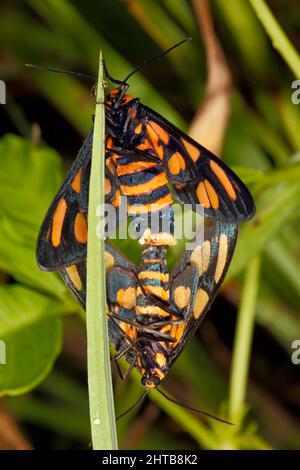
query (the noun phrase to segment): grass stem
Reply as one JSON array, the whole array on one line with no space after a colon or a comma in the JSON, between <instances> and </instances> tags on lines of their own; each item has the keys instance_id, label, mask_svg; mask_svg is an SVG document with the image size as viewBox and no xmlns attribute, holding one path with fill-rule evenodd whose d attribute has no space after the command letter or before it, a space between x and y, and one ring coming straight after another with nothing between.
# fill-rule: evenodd
<instances>
[{"instance_id":1,"label":"grass stem","mask_svg":"<svg viewBox=\"0 0 300 470\"><path fill-rule=\"evenodd\" d=\"M234 342L233 357L230 381L229 400L229 420L236 422L243 409L245 401L247 386L252 340L254 326L256 303L259 284L260 262L260 258L256 257L250 263L246 271L239 310Z\"/></svg>"},{"instance_id":2,"label":"grass stem","mask_svg":"<svg viewBox=\"0 0 300 470\"><path fill-rule=\"evenodd\" d=\"M103 218L97 220L97 209L100 205L104 206L104 172L105 150L105 124L104 99L102 55L100 51L100 59L95 116L90 183L88 221L87 287L87 320L88 364L88 378L90 413L92 440L94 450L112 450L117 448L117 441L115 423L115 417L111 376L108 330L106 314L106 300L104 256L104 243L103 238L99 239L96 233L103 233L103 227L99 226L103 222Z\"/></svg>"},{"instance_id":3,"label":"grass stem","mask_svg":"<svg viewBox=\"0 0 300 470\"><path fill-rule=\"evenodd\" d=\"M280 54L296 77L298 79L300 79L300 57L293 45L290 41L273 15L270 9L266 4L264 0L249 0L249 1L266 31L272 41L274 48L277 49Z\"/></svg>"}]
</instances>

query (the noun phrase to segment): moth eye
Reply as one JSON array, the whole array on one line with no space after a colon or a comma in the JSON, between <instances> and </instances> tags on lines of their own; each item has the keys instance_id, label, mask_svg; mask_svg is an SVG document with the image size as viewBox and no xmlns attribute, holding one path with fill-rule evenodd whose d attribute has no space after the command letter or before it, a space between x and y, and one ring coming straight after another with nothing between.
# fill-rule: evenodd
<instances>
[{"instance_id":1,"label":"moth eye","mask_svg":"<svg viewBox=\"0 0 300 470\"><path fill-rule=\"evenodd\" d=\"M161 381L160 380L156 375L153 379L153 382L156 387L160 384Z\"/></svg>"}]
</instances>

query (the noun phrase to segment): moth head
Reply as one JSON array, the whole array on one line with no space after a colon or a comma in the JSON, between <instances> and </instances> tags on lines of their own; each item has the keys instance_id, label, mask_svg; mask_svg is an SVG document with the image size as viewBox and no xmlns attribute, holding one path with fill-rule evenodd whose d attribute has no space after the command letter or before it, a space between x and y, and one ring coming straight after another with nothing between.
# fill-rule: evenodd
<instances>
[{"instance_id":1,"label":"moth head","mask_svg":"<svg viewBox=\"0 0 300 470\"><path fill-rule=\"evenodd\" d=\"M142 378L140 383L148 389L150 389L155 388L159 386L161 382L161 378L157 375L156 374L151 372L147 372Z\"/></svg>"},{"instance_id":2,"label":"moth head","mask_svg":"<svg viewBox=\"0 0 300 470\"><path fill-rule=\"evenodd\" d=\"M164 378L168 370L167 361L166 357L160 352L156 352L155 357L150 359L147 355L147 362L143 371L142 372L143 375L141 381L142 385L149 389L155 388L159 386L161 382Z\"/></svg>"},{"instance_id":3,"label":"moth head","mask_svg":"<svg viewBox=\"0 0 300 470\"><path fill-rule=\"evenodd\" d=\"M106 106L112 109L117 108L122 105L123 105L132 100L132 97L126 93L127 89L127 88L120 86L119 87L112 89L108 94L106 98Z\"/></svg>"}]
</instances>

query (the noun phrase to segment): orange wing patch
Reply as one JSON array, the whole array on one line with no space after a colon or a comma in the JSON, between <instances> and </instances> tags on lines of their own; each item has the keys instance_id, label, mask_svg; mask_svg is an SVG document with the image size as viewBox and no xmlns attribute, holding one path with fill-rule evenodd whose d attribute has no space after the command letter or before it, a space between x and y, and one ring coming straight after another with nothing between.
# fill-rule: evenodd
<instances>
[{"instance_id":1,"label":"orange wing patch","mask_svg":"<svg viewBox=\"0 0 300 470\"><path fill-rule=\"evenodd\" d=\"M87 225L85 215L82 213L77 213L74 224L74 233L75 237L78 242L83 244L87 243Z\"/></svg>"},{"instance_id":2,"label":"orange wing patch","mask_svg":"<svg viewBox=\"0 0 300 470\"><path fill-rule=\"evenodd\" d=\"M135 340L137 336L137 331L135 327L125 322L120 322L119 324L125 335L125 339L128 341L126 337L126 336L132 339L133 340Z\"/></svg>"},{"instance_id":3,"label":"orange wing patch","mask_svg":"<svg viewBox=\"0 0 300 470\"><path fill-rule=\"evenodd\" d=\"M174 175L178 175L181 171L185 170L186 166L185 160L184 159L180 153L176 151L171 157L168 162L168 166L170 173Z\"/></svg>"},{"instance_id":4,"label":"orange wing patch","mask_svg":"<svg viewBox=\"0 0 300 470\"><path fill-rule=\"evenodd\" d=\"M119 188L116 192L115 198L112 202L111 204L112 204L115 208L120 206L120 204L121 194Z\"/></svg>"},{"instance_id":5,"label":"orange wing patch","mask_svg":"<svg viewBox=\"0 0 300 470\"><path fill-rule=\"evenodd\" d=\"M210 202L207 193L206 189L203 182L200 182L196 190L196 194L199 201L206 209L210 207Z\"/></svg>"},{"instance_id":6,"label":"orange wing patch","mask_svg":"<svg viewBox=\"0 0 300 470\"><path fill-rule=\"evenodd\" d=\"M149 121L146 127L149 138L152 144L153 149L159 157L160 158L162 159L164 154L164 149L160 142L161 142L165 145L169 143L169 137L167 133L163 128L153 121ZM140 148L140 146L137 147Z\"/></svg>"},{"instance_id":7,"label":"orange wing patch","mask_svg":"<svg viewBox=\"0 0 300 470\"><path fill-rule=\"evenodd\" d=\"M65 216L67 209L67 205L66 201L63 197L59 202L56 209L53 217L52 232L52 243L54 247L58 247L60 243L63 224Z\"/></svg>"},{"instance_id":8,"label":"orange wing patch","mask_svg":"<svg viewBox=\"0 0 300 470\"><path fill-rule=\"evenodd\" d=\"M192 144L186 140L185 139L181 139L182 142L189 155L195 163L197 161L200 156L200 150Z\"/></svg>"},{"instance_id":9,"label":"orange wing patch","mask_svg":"<svg viewBox=\"0 0 300 470\"><path fill-rule=\"evenodd\" d=\"M117 294L117 303L121 306L126 309L131 309L135 307L136 305L136 299L137 293L135 288L133 287L129 287L126 289L119 289L118 293Z\"/></svg>"},{"instance_id":10,"label":"orange wing patch","mask_svg":"<svg viewBox=\"0 0 300 470\"><path fill-rule=\"evenodd\" d=\"M152 148L152 146L150 142L149 143L148 139L145 139L143 142L138 145L137 146L136 148L143 151L144 150L148 150Z\"/></svg>"},{"instance_id":11,"label":"orange wing patch","mask_svg":"<svg viewBox=\"0 0 300 470\"><path fill-rule=\"evenodd\" d=\"M176 340L175 342L171 343L168 344L168 347L174 348L178 343L181 339L185 330L185 324L184 322L177 325L172 325L170 332L170 336Z\"/></svg>"},{"instance_id":12,"label":"orange wing patch","mask_svg":"<svg viewBox=\"0 0 300 470\"><path fill-rule=\"evenodd\" d=\"M215 162L214 161L210 161L210 165L211 169L217 177L229 196L232 198L230 199L236 200L237 196L232 184L227 176L225 171Z\"/></svg>"},{"instance_id":13,"label":"orange wing patch","mask_svg":"<svg viewBox=\"0 0 300 470\"><path fill-rule=\"evenodd\" d=\"M198 319L205 308L209 300L209 296L206 291L201 288L199 288L196 294L195 302L193 310L193 314L195 319Z\"/></svg>"},{"instance_id":14,"label":"orange wing patch","mask_svg":"<svg viewBox=\"0 0 300 470\"><path fill-rule=\"evenodd\" d=\"M174 296L174 301L176 305L179 309L184 309L189 303L191 294L191 290L189 287L179 286L175 289Z\"/></svg>"},{"instance_id":15,"label":"orange wing patch","mask_svg":"<svg viewBox=\"0 0 300 470\"><path fill-rule=\"evenodd\" d=\"M114 148L114 146L113 141L111 137L108 137L106 143L106 148L110 150Z\"/></svg>"},{"instance_id":16,"label":"orange wing patch","mask_svg":"<svg viewBox=\"0 0 300 470\"><path fill-rule=\"evenodd\" d=\"M82 287L82 282L77 268L76 265L72 265L68 267L67 266L66 271L76 290L81 291Z\"/></svg>"},{"instance_id":17,"label":"orange wing patch","mask_svg":"<svg viewBox=\"0 0 300 470\"><path fill-rule=\"evenodd\" d=\"M75 192L79 194L80 192L81 181L82 171L82 167L81 167L73 179L71 183L71 186Z\"/></svg>"},{"instance_id":18,"label":"orange wing patch","mask_svg":"<svg viewBox=\"0 0 300 470\"><path fill-rule=\"evenodd\" d=\"M204 181L205 188L207 192L208 197L210 201L211 206L215 209L218 209L219 207L219 199L217 194L210 182L207 180Z\"/></svg>"},{"instance_id":19,"label":"orange wing patch","mask_svg":"<svg viewBox=\"0 0 300 470\"><path fill-rule=\"evenodd\" d=\"M217 263L215 270L215 282L218 283L222 275L225 268L226 264L228 249L228 240L227 236L224 233L220 235L219 240L219 249Z\"/></svg>"},{"instance_id":20,"label":"orange wing patch","mask_svg":"<svg viewBox=\"0 0 300 470\"><path fill-rule=\"evenodd\" d=\"M210 261L211 251L211 244L209 240L205 240L202 245L196 247L194 251L192 252L191 257L191 263L197 268L199 277L205 272L208 270Z\"/></svg>"},{"instance_id":21,"label":"orange wing patch","mask_svg":"<svg viewBox=\"0 0 300 470\"><path fill-rule=\"evenodd\" d=\"M150 125L149 122L147 126L146 125L147 133L152 144L152 148L154 149L156 153L159 153L161 151L160 146L158 143L159 141L159 137L158 135L153 129Z\"/></svg>"},{"instance_id":22,"label":"orange wing patch","mask_svg":"<svg viewBox=\"0 0 300 470\"><path fill-rule=\"evenodd\" d=\"M159 125L155 122L153 121L149 121L149 125L153 130L162 142L166 145L169 143L169 136L167 132Z\"/></svg>"},{"instance_id":23,"label":"orange wing patch","mask_svg":"<svg viewBox=\"0 0 300 470\"><path fill-rule=\"evenodd\" d=\"M142 127L142 123L140 123L134 130L135 134L139 135L140 134L141 134L143 126Z\"/></svg>"}]
</instances>

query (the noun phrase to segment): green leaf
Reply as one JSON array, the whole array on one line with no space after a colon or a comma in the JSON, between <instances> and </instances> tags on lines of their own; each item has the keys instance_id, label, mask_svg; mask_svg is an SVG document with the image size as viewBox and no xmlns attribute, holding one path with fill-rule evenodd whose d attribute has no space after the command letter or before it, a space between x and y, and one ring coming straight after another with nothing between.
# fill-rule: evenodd
<instances>
[{"instance_id":1,"label":"green leaf","mask_svg":"<svg viewBox=\"0 0 300 470\"><path fill-rule=\"evenodd\" d=\"M237 166L236 165L233 169L246 185L258 182L262 180L263 180L264 173L260 170L253 168Z\"/></svg>"},{"instance_id":2,"label":"green leaf","mask_svg":"<svg viewBox=\"0 0 300 470\"><path fill-rule=\"evenodd\" d=\"M108 59L108 65L111 74L117 78L122 78L132 71L134 67L117 52L97 29L80 14L80 12L72 2L65 0L50 0L46 3L41 0L27 0L27 3L42 17L46 24L50 26L53 31L60 33L64 32L68 42L73 42L81 52L82 59L90 73L95 74L98 61L99 44ZM180 115L174 109L154 88L141 74L137 74L132 78L131 85L132 92L136 96L141 97L144 102L158 111L180 127L184 127L184 122ZM68 111L63 98L55 104L65 115ZM49 87L43 91L53 99L53 92ZM61 63L61 58L57 57L57 64ZM80 119L80 114L75 109L78 119ZM68 117L73 122L71 112ZM13 52L18 53L18 48L15 48ZM53 89L57 92L57 86ZM85 100L84 105L85 108L87 104Z\"/></svg>"},{"instance_id":3,"label":"green leaf","mask_svg":"<svg viewBox=\"0 0 300 470\"><path fill-rule=\"evenodd\" d=\"M18 280L24 283L46 291L60 297L65 294L66 289L54 273L42 273L37 266L35 255L35 247L39 228L55 193L58 189L62 179L61 164L58 154L52 149L45 147L37 148L32 145L30 141L13 135L6 135L0 141L1 172L0 177L0 230L1 234L0 255L0 268L9 273Z\"/></svg>"},{"instance_id":4,"label":"green leaf","mask_svg":"<svg viewBox=\"0 0 300 470\"><path fill-rule=\"evenodd\" d=\"M0 286L0 338L4 342L6 351L6 363L0 366L0 395L16 395L28 391L41 381L49 372L60 350L62 334L61 320L58 316L59 310L59 304L50 298L18 285Z\"/></svg>"},{"instance_id":5,"label":"green leaf","mask_svg":"<svg viewBox=\"0 0 300 470\"><path fill-rule=\"evenodd\" d=\"M83 441L85 443L89 442L90 438L90 431L89 427L88 414L79 409L69 405L57 403L55 400L51 402L31 397L32 396L24 396L17 399L10 399L6 400L6 406L19 421L23 421L34 424L40 428L45 428L48 432L51 431L57 436L63 436L63 438L70 438Z\"/></svg>"},{"instance_id":6,"label":"green leaf","mask_svg":"<svg viewBox=\"0 0 300 470\"><path fill-rule=\"evenodd\" d=\"M300 324L298 312L292 310L285 304L283 302L277 291L269 286L265 281L262 281L260 288L257 305L257 322L273 335L277 340L287 351L289 355L291 351L291 345L295 338L300 337Z\"/></svg>"},{"instance_id":7,"label":"green leaf","mask_svg":"<svg viewBox=\"0 0 300 470\"><path fill-rule=\"evenodd\" d=\"M220 17L225 24L236 52L235 56L238 61L238 58L243 61L241 66L249 75L249 72L259 80L265 77L265 70L271 63L270 47L266 38L263 30L249 4L243 0L215 0L214 5Z\"/></svg>"},{"instance_id":8,"label":"green leaf","mask_svg":"<svg viewBox=\"0 0 300 470\"><path fill-rule=\"evenodd\" d=\"M293 250L290 241L286 242L282 237L277 237L269 242L265 249L264 258L264 277L269 283L273 287L273 291L278 295L285 304L296 311L299 309L300 295L300 266L298 258L298 250Z\"/></svg>"},{"instance_id":9,"label":"green leaf","mask_svg":"<svg viewBox=\"0 0 300 470\"><path fill-rule=\"evenodd\" d=\"M270 240L290 221L294 219L299 214L300 204L300 188L299 183L292 183L288 184L277 185L264 192L257 202L257 215L249 222L242 227L233 260L228 273L228 278L236 275L244 269L252 258L257 254L261 252Z\"/></svg>"},{"instance_id":10,"label":"green leaf","mask_svg":"<svg viewBox=\"0 0 300 470\"><path fill-rule=\"evenodd\" d=\"M299 131L300 117L299 106L295 105L291 100L292 88L288 89L284 89L280 95L277 100L279 115L282 125L282 130L285 131L286 137L294 151L298 151L300 148L300 142Z\"/></svg>"}]
</instances>

